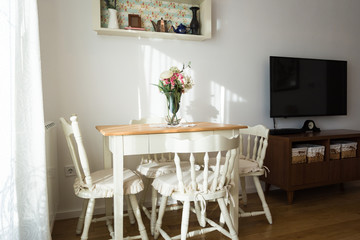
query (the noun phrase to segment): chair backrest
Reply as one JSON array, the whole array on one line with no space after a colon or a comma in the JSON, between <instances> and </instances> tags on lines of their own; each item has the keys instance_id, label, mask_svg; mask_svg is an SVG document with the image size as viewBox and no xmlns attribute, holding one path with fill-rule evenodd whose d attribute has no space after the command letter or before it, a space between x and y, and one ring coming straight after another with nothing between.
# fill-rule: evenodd
<instances>
[{"instance_id":1,"label":"chair backrest","mask_svg":"<svg viewBox=\"0 0 360 240\"><path fill-rule=\"evenodd\" d=\"M140 164L143 164L151 162L159 162L172 161L171 153L166 154L162 153L160 154L152 154L142 155ZM162 124L166 123L165 118L161 117L149 117L147 118L143 118L136 120L130 120L130 124Z\"/></svg>"},{"instance_id":2,"label":"chair backrest","mask_svg":"<svg viewBox=\"0 0 360 240\"><path fill-rule=\"evenodd\" d=\"M82 137L80 132L79 125L77 120L77 116L73 116L70 118L71 124L63 118L60 118L63 130L67 143L73 162L79 180L82 185L87 185L90 189L92 185L92 180L90 174L90 170L87 155L83 144Z\"/></svg>"},{"instance_id":3,"label":"chair backrest","mask_svg":"<svg viewBox=\"0 0 360 240\"><path fill-rule=\"evenodd\" d=\"M246 129L239 129L240 135L240 157L250 161L254 161L258 162L260 168L261 166L262 168L268 144L268 139L269 129L262 125L257 125L255 126L246 128Z\"/></svg>"},{"instance_id":4,"label":"chair backrest","mask_svg":"<svg viewBox=\"0 0 360 240\"><path fill-rule=\"evenodd\" d=\"M234 162L238 155L239 140L239 136L230 139L220 135L212 135L196 140L182 140L173 138L166 142L167 148L171 151L175 153L174 162L175 160L179 191L185 194L183 174L184 175L181 167L179 154L188 153L191 167L190 169L191 183L191 189L186 189L186 191L195 191L203 193L215 192L217 190L222 189L231 182L231 176L234 169ZM203 180L201 187L197 185L196 179L195 154L199 153L202 153L204 163ZM214 172L209 171L209 155L212 153L216 153L216 164ZM221 158L226 151L226 156L224 165L221 168ZM209 177L210 172L212 175L211 180Z\"/></svg>"}]
</instances>

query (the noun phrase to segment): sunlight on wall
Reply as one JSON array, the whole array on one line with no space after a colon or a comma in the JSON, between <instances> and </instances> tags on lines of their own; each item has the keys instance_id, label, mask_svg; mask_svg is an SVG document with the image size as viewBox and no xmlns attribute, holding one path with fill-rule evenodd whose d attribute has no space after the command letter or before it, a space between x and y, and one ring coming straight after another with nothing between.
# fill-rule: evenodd
<instances>
[{"instance_id":1,"label":"sunlight on wall","mask_svg":"<svg viewBox=\"0 0 360 240\"><path fill-rule=\"evenodd\" d=\"M159 91L151 84L156 84L156 78L157 80L160 73L159 65L166 60L166 56L158 51L153 49L151 46L146 45L141 47L141 51L143 56L143 62L144 76L140 81L138 89L139 99L138 105L139 113L139 119L143 117L148 117L143 115L149 115L160 116L163 114L161 110L163 107L160 100L160 94L156 95L154 93Z\"/></svg>"},{"instance_id":2,"label":"sunlight on wall","mask_svg":"<svg viewBox=\"0 0 360 240\"><path fill-rule=\"evenodd\" d=\"M158 80L161 73L162 72L169 69L172 65L181 68L183 63L171 58L164 53L148 45L143 45L141 48L143 63L144 75L142 79L140 80L138 90L138 118L153 116L165 116L167 113L166 99L164 95L160 93L157 87L152 84L158 84ZM189 103L189 99L185 100L183 95L181 102L182 106L180 109L180 115L185 107L182 107ZM188 98L190 94L186 92L186 98Z\"/></svg>"},{"instance_id":3,"label":"sunlight on wall","mask_svg":"<svg viewBox=\"0 0 360 240\"><path fill-rule=\"evenodd\" d=\"M166 116L167 112L166 99L164 95L160 93L157 87L153 85L158 83L159 76L163 71L168 70L172 65L181 68L183 63L172 58L152 46L146 45L141 46L141 51L143 62L143 72L144 76L139 79L138 88L138 118L149 117L151 116L156 117ZM203 93L199 93L204 96L208 95L209 99L203 99L203 96L197 96L199 100L195 100L195 94L193 89L183 94L181 101L181 105L179 113L183 120L190 122L193 121L209 121L224 123L230 120L230 109L234 110L234 106L235 104L247 102L248 101L218 82L211 81L209 94ZM195 72L192 68L190 74L195 83L195 88L200 87L195 77ZM199 98L204 100L204 102L200 103Z\"/></svg>"},{"instance_id":4,"label":"sunlight on wall","mask_svg":"<svg viewBox=\"0 0 360 240\"><path fill-rule=\"evenodd\" d=\"M142 110L141 106L140 102L141 104L141 95L140 88L138 88L138 116L140 120L142 115Z\"/></svg>"},{"instance_id":5,"label":"sunlight on wall","mask_svg":"<svg viewBox=\"0 0 360 240\"><path fill-rule=\"evenodd\" d=\"M139 79L138 90L138 118L149 117L151 116L156 117L166 116L167 112L166 99L164 95L160 93L157 87L153 85L158 83L159 76L163 71L168 70L172 65L181 68L183 62L178 61L170 57L166 54L151 46L147 45L143 45L141 48L141 52L143 61L143 69L144 76ZM181 101L181 105L179 113L183 120L190 122L193 121L209 121L224 123L230 120L230 110L234 110L236 104L248 102L248 101L218 82L211 80L209 93L200 92L201 96L197 96L197 100L195 100L195 94L193 89L183 94ZM199 88L199 83L196 81L195 72L192 68L189 73L196 84L193 88ZM210 97L206 99L202 97L206 95ZM200 103L200 99L205 101Z\"/></svg>"},{"instance_id":6,"label":"sunlight on wall","mask_svg":"<svg viewBox=\"0 0 360 240\"><path fill-rule=\"evenodd\" d=\"M216 28L218 32L221 28L221 23L222 23L220 19L217 19L216 22Z\"/></svg>"},{"instance_id":7,"label":"sunlight on wall","mask_svg":"<svg viewBox=\"0 0 360 240\"><path fill-rule=\"evenodd\" d=\"M226 88L217 82L211 81L211 97L212 95L211 101L211 105L215 107L219 113L217 118L212 119L212 121L223 123L226 123L230 118L229 114L230 114L230 109L235 110L229 106L232 104L241 103L245 103L248 101L237 94Z\"/></svg>"}]
</instances>

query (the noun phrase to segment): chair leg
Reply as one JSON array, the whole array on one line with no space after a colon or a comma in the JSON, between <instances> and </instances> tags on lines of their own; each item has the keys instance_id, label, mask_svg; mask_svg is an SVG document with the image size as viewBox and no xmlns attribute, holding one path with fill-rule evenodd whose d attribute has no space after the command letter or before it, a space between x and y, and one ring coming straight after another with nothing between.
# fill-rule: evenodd
<instances>
[{"instance_id":1,"label":"chair leg","mask_svg":"<svg viewBox=\"0 0 360 240\"><path fill-rule=\"evenodd\" d=\"M139 206L135 195L132 194L130 195L129 196L132 208L134 212L138 225L138 227L141 237L142 240L148 240L148 238L147 234L146 229L143 223Z\"/></svg>"},{"instance_id":2,"label":"chair leg","mask_svg":"<svg viewBox=\"0 0 360 240\"><path fill-rule=\"evenodd\" d=\"M159 235L159 229L161 228L162 224L162 220L165 210L167 202L168 197L166 196L162 196L161 201L160 207L159 210L158 218L156 223L154 235L154 239L158 239Z\"/></svg>"},{"instance_id":3,"label":"chair leg","mask_svg":"<svg viewBox=\"0 0 360 240\"><path fill-rule=\"evenodd\" d=\"M156 215L157 199L157 193L156 189L154 189L151 185L152 191L152 203L151 220L151 234L154 235L155 226L156 220Z\"/></svg>"},{"instance_id":4,"label":"chair leg","mask_svg":"<svg viewBox=\"0 0 360 240\"><path fill-rule=\"evenodd\" d=\"M257 191L259 197L262 203L262 206L269 224L272 224L272 217L264 195L263 190L260 183L259 178L256 176L253 177L254 181Z\"/></svg>"},{"instance_id":5,"label":"chair leg","mask_svg":"<svg viewBox=\"0 0 360 240\"><path fill-rule=\"evenodd\" d=\"M184 201L182 217L181 232L181 240L186 240L186 236L188 231L189 222L190 210L190 201Z\"/></svg>"},{"instance_id":6,"label":"chair leg","mask_svg":"<svg viewBox=\"0 0 360 240\"><path fill-rule=\"evenodd\" d=\"M221 213L223 216L228 227L231 237L232 240L238 240L238 237L236 231L235 231L233 223L231 219L227 208L225 202L223 198L218 198L220 199L217 199L221 212Z\"/></svg>"},{"instance_id":7,"label":"chair leg","mask_svg":"<svg viewBox=\"0 0 360 240\"><path fill-rule=\"evenodd\" d=\"M224 217L222 213L220 213L219 224L222 228L223 227L225 223Z\"/></svg>"},{"instance_id":8,"label":"chair leg","mask_svg":"<svg viewBox=\"0 0 360 240\"><path fill-rule=\"evenodd\" d=\"M134 224L135 222L135 220L132 206L131 205L129 198L129 195L125 195L124 197L127 205L127 210L129 218L130 224Z\"/></svg>"},{"instance_id":9,"label":"chair leg","mask_svg":"<svg viewBox=\"0 0 360 240\"><path fill-rule=\"evenodd\" d=\"M105 201L105 212L107 217L113 216L113 198L106 198Z\"/></svg>"},{"instance_id":10,"label":"chair leg","mask_svg":"<svg viewBox=\"0 0 360 240\"><path fill-rule=\"evenodd\" d=\"M90 225L92 220L94 207L95 203L95 199L90 199L88 203L85 218L84 227L83 232L81 236L81 240L87 240L88 238L88 233Z\"/></svg>"},{"instance_id":11,"label":"chair leg","mask_svg":"<svg viewBox=\"0 0 360 240\"><path fill-rule=\"evenodd\" d=\"M240 181L242 194L242 202L246 207L247 203L247 199L246 186L246 181L245 177L240 177Z\"/></svg>"},{"instance_id":12,"label":"chair leg","mask_svg":"<svg viewBox=\"0 0 360 240\"><path fill-rule=\"evenodd\" d=\"M143 206L146 198L147 194L149 188L153 186L151 186L152 179L146 178L145 178L144 182L143 180L145 187L144 185L144 190L141 198L139 203L140 203L141 206Z\"/></svg>"},{"instance_id":13,"label":"chair leg","mask_svg":"<svg viewBox=\"0 0 360 240\"><path fill-rule=\"evenodd\" d=\"M84 220L86 211L88 204L89 200L88 199L84 199L83 202L82 211L80 216L78 220L76 231L76 234L81 234L84 224Z\"/></svg>"}]
</instances>

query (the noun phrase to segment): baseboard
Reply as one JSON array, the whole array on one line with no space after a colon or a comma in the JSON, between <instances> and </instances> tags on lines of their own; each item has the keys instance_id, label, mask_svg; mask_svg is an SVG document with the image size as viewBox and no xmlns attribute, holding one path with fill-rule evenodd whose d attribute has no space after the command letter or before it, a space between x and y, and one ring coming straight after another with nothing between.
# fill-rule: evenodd
<instances>
[{"instance_id":1,"label":"baseboard","mask_svg":"<svg viewBox=\"0 0 360 240\"><path fill-rule=\"evenodd\" d=\"M79 217L81 213L81 209L77 210L67 211L60 212L57 212L55 220L61 220L66 219L77 218ZM94 211L94 215L103 214L105 214L105 207L103 206L101 206L97 208L95 206Z\"/></svg>"}]
</instances>

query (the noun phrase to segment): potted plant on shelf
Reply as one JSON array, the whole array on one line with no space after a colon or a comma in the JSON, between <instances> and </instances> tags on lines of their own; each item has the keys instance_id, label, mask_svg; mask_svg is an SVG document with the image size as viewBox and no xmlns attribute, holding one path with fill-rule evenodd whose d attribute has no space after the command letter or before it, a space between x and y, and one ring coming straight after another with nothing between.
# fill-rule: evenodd
<instances>
[{"instance_id":1,"label":"potted plant on shelf","mask_svg":"<svg viewBox=\"0 0 360 240\"><path fill-rule=\"evenodd\" d=\"M116 10L117 0L105 0L106 5L108 10L109 19L108 24L108 28L118 29L119 27L117 15L118 15Z\"/></svg>"}]
</instances>

